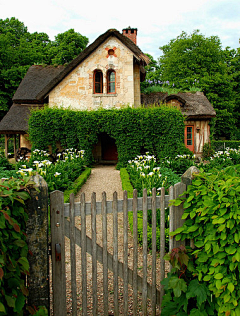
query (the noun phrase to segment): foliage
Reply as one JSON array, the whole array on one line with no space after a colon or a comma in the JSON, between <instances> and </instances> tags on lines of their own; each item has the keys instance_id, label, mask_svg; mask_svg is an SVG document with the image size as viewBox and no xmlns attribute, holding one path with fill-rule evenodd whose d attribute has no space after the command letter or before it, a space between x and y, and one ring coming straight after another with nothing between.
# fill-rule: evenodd
<instances>
[{"instance_id":1,"label":"foliage","mask_svg":"<svg viewBox=\"0 0 240 316\"><path fill-rule=\"evenodd\" d=\"M194 274L194 256L191 255L183 245L178 248L175 248L163 258L169 261L173 268L166 278L161 282L164 287L165 293L162 304L162 314L165 316L170 316L174 315L179 316L183 315L204 316L215 315L214 303L209 290L206 285L198 280Z\"/></svg>"},{"instance_id":2,"label":"foliage","mask_svg":"<svg viewBox=\"0 0 240 316\"><path fill-rule=\"evenodd\" d=\"M126 189L128 196L128 198L132 198L133 196L133 188L130 181L129 175L126 168L121 168L120 171L120 175L122 184L122 188L124 192Z\"/></svg>"},{"instance_id":3,"label":"foliage","mask_svg":"<svg viewBox=\"0 0 240 316\"><path fill-rule=\"evenodd\" d=\"M55 41L51 41L46 33L30 33L25 25L17 19L12 17L4 20L0 19L0 118L3 117L8 110L11 104L11 100L16 90L27 71L30 66L34 64L63 64L70 61L80 53L88 44L88 39L72 29L56 36Z\"/></svg>"},{"instance_id":4,"label":"foliage","mask_svg":"<svg viewBox=\"0 0 240 316\"><path fill-rule=\"evenodd\" d=\"M127 170L129 174L133 187L138 190L139 195L142 196L143 189L146 188L147 190L148 196L152 194L152 189L155 187L157 190L157 195L160 194L161 187L165 187L165 189L169 189L170 186L176 184L174 183L180 182L180 177L173 173L171 169L164 167L166 166L160 166L156 161L156 157L152 156L147 153L146 155L141 155L136 157L135 160L128 161Z\"/></svg>"},{"instance_id":5,"label":"foliage","mask_svg":"<svg viewBox=\"0 0 240 316\"><path fill-rule=\"evenodd\" d=\"M75 194L79 191L82 186L86 181L90 175L91 173L91 168L86 168L81 174L70 186L65 192L64 190L64 203L69 203L70 194L72 193Z\"/></svg>"},{"instance_id":6,"label":"foliage","mask_svg":"<svg viewBox=\"0 0 240 316\"><path fill-rule=\"evenodd\" d=\"M202 158L203 160L207 160L211 158L213 156L214 152L213 148L212 148L210 143L206 143L203 145Z\"/></svg>"},{"instance_id":7,"label":"foliage","mask_svg":"<svg viewBox=\"0 0 240 316\"><path fill-rule=\"evenodd\" d=\"M192 185L188 186L185 198L175 200L174 205L178 205L183 202L184 210L183 219L186 220L183 226L177 229L174 233L176 240L192 239L196 248L192 254L195 258L194 266L194 270L199 282L203 282L216 300L215 307L219 315L231 315L236 316L240 314L239 299L240 285L240 252L239 244L240 236L238 228L240 223L239 208L240 210L240 165L235 165L215 172L203 173L196 175L192 182Z\"/></svg>"},{"instance_id":8,"label":"foliage","mask_svg":"<svg viewBox=\"0 0 240 316\"><path fill-rule=\"evenodd\" d=\"M50 108L45 108L32 112L29 121L29 132L30 140L35 148L42 149L47 149L50 145L55 151L57 142L60 142L63 148L71 147L84 149L85 153L85 159L88 164L93 161L92 148L98 141L98 136L102 133L106 133L115 140L118 152L118 168L124 167L128 161L139 155L142 149L152 152L159 159L167 155L174 156L179 148L183 146L184 132L184 120L180 111L176 108L163 106L156 108L132 108L128 107L120 109L111 109L109 110L101 109L94 111L73 111L68 109Z\"/></svg>"},{"instance_id":9,"label":"foliage","mask_svg":"<svg viewBox=\"0 0 240 316\"><path fill-rule=\"evenodd\" d=\"M225 55L222 50L220 39L216 36L206 37L197 30L189 35L185 32L183 32L175 39L171 40L168 44L161 47L163 54L159 59L160 66L162 77L161 76L162 81L168 80L174 83L177 88L185 89L189 89L193 82L197 82L198 85L209 99L212 104L219 109L228 109L231 113L234 106L233 97L233 92L234 82L233 77L226 62Z\"/></svg>"},{"instance_id":10,"label":"foliage","mask_svg":"<svg viewBox=\"0 0 240 316\"><path fill-rule=\"evenodd\" d=\"M49 155L46 151L42 151L36 148L32 153L29 161L24 160L20 160L16 165L17 173L22 176L31 175L36 171L47 181L49 191L58 190L64 190L67 188L69 189L71 184L77 178L84 168L84 151L79 151L75 149L71 148L72 149L67 149L63 152L57 154L57 158L55 163L49 160Z\"/></svg>"},{"instance_id":11,"label":"foliage","mask_svg":"<svg viewBox=\"0 0 240 316\"><path fill-rule=\"evenodd\" d=\"M211 140L211 145L214 150L217 151L225 151L225 147L226 148L238 149L240 145L240 141L228 141L230 140L217 141L213 140L212 142Z\"/></svg>"},{"instance_id":12,"label":"foliage","mask_svg":"<svg viewBox=\"0 0 240 316\"><path fill-rule=\"evenodd\" d=\"M213 119L211 123L213 132L213 136L215 140L217 140L221 137L223 137L227 139L232 139L236 133L236 119L233 114L233 113L228 111L228 109L224 109L220 110L216 109L216 117L214 118Z\"/></svg>"},{"instance_id":13,"label":"foliage","mask_svg":"<svg viewBox=\"0 0 240 316\"><path fill-rule=\"evenodd\" d=\"M24 276L28 274L29 264L27 259L28 249L26 241L26 237L25 230L27 218L27 214L25 210L25 202L29 197L28 190L34 183L30 182L28 178L20 179L13 178L6 180L1 180L2 182L0 188L0 235L0 285L1 289L0 294L0 315L20 315L25 303L28 292L27 288L25 286Z\"/></svg>"},{"instance_id":14,"label":"foliage","mask_svg":"<svg viewBox=\"0 0 240 316\"><path fill-rule=\"evenodd\" d=\"M51 64L55 64L62 65L70 62L73 58L74 57L79 55L81 51L85 49L88 43L88 38L74 31L74 29L71 29L67 31L56 36L55 37L55 41L53 41L50 50L49 48L49 53L51 60Z\"/></svg>"},{"instance_id":15,"label":"foliage","mask_svg":"<svg viewBox=\"0 0 240 316\"><path fill-rule=\"evenodd\" d=\"M229 166L235 165L240 163L240 146L239 149L227 148L226 147L225 151L219 151L214 153L207 164L203 163L199 164L199 166L198 167L203 169L205 171L209 171L213 169L221 170Z\"/></svg>"},{"instance_id":16,"label":"foliage","mask_svg":"<svg viewBox=\"0 0 240 316\"><path fill-rule=\"evenodd\" d=\"M167 157L163 159L160 160L160 166L163 167L170 169L173 172L178 175L182 175L187 169L194 165L196 165L195 160L195 155L191 152L188 149L187 151L188 152L187 154L181 153L183 154L179 154L172 158L173 157Z\"/></svg>"},{"instance_id":17,"label":"foliage","mask_svg":"<svg viewBox=\"0 0 240 316\"><path fill-rule=\"evenodd\" d=\"M152 189L156 187L156 194L159 195L161 194L161 187L165 187L166 191L172 185L180 181L180 177L177 175L170 169L163 166L159 167L154 156L152 156L147 153L146 155L141 155L135 158L135 160L129 161L126 170L128 171L129 181L126 176L126 178L131 184L128 189L132 187L138 191L138 196L142 196L143 192L143 189L147 189L148 196L152 196ZM152 211L148 209L148 223L147 232L148 246L150 250L152 246ZM141 245L143 241L143 215L142 211L138 211L138 240ZM160 210L157 210L156 216L157 220L156 230L157 242L157 250L161 249L160 248ZM165 227L165 233L167 237L169 235L168 210L166 210ZM132 229L132 213L129 213L129 224ZM166 247L168 247L168 242L166 242Z\"/></svg>"}]
</instances>

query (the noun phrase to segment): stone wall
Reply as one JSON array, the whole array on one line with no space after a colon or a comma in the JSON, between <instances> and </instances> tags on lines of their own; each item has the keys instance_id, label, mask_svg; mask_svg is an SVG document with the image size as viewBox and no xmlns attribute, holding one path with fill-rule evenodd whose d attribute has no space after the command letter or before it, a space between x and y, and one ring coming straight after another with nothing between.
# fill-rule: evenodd
<instances>
[{"instance_id":1,"label":"stone wall","mask_svg":"<svg viewBox=\"0 0 240 316\"><path fill-rule=\"evenodd\" d=\"M55 105L80 110L92 110L101 107L105 108L120 107L125 104L132 106L134 102L137 107L140 103L140 70L138 65L134 66L133 63L134 58L132 52L120 41L116 37L111 37L102 44L64 79L63 81L50 92L49 99L49 106L53 106ZM103 74L103 94L93 94L93 82L94 72L96 69L101 70ZM112 68L116 73L116 94L107 94L107 71ZM114 54L109 54L110 49L114 51Z\"/></svg>"}]
</instances>

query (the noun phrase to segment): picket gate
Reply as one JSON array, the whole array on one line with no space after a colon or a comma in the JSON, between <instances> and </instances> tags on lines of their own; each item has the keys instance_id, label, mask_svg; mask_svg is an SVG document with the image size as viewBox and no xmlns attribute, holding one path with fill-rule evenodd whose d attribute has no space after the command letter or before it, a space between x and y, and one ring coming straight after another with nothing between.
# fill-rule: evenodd
<instances>
[{"instance_id":1,"label":"picket gate","mask_svg":"<svg viewBox=\"0 0 240 316\"><path fill-rule=\"evenodd\" d=\"M80 202L75 202L73 193L70 197L70 203L64 203L63 192L55 191L50 194L51 216L52 279L53 305L53 315L67 315L66 283L66 264L65 237L70 238L71 284L71 315L155 315L160 314L160 306L163 294L162 286L157 281L161 281L165 276L165 262L163 258L165 254L165 213L170 200L175 199L186 190L186 185L182 181L169 189L169 195L165 195L165 189L161 187L161 195L156 195L156 188L152 192L152 196L147 196L147 190L143 189L143 197L137 197L137 190L133 191L133 198L128 198L125 190L123 194L123 199L118 199L116 191L111 201L106 201L106 193L102 192L102 202L96 202L96 193L92 194L91 202L86 202L84 193L82 193ZM169 228L172 232L183 224L182 219L183 209L181 205L179 207L169 206ZM149 253L147 235L147 222L148 210L152 210L152 226L151 277L149 282L148 267L148 259ZM139 263L138 226L137 212L142 210L143 222L143 231L141 253L142 262ZM129 249L128 245L129 231L129 211L133 214L133 226L132 237L133 247L132 254L133 266L129 267ZM110 213L112 217L113 224L112 253L108 251L107 219ZM156 246L157 241L156 232L157 212L160 212L160 264ZM110 271L113 272L113 305L110 312L108 278ZM102 241L100 246L97 242L96 224L100 217L102 222ZM117 226L119 216L123 216L123 244L119 246L118 236L121 227ZM102 293L97 293L98 283L98 273L97 266L100 262L102 266ZM87 273L87 254L91 254L92 273L90 286ZM77 263L79 259L76 255L76 250L79 246L81 250L81 269L77 269ZM87 235L86 218L91 216L91 236ZM92 286L91 297L91 311L88 306L88 287ZM171 237L169 243L169 250L179 244ZM123 255L120 261L118 255L120 246L123 247ZM75 222L77 218L81 220L81 229L75 226ZM99 294L102 298L102 311L99 311ZM129 291L132 291L132 302L130 307L129 300ZM122 293L119 292L119 279L122 283ZM141 307L139 312L139 294L141 298ZM141 265L141 273L139 273L139 264ZM160 278L158 272L160 268Z\"/></svg>"}]
</instances>

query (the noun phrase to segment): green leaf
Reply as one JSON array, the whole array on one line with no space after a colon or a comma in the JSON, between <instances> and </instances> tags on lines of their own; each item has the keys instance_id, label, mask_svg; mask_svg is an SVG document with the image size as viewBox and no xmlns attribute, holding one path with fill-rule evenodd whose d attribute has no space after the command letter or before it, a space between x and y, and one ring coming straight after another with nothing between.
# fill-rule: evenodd
<instances>
[{"instance_id":1,"label":"green leaf","mask_svg":"<svg viewBox=\"0 0 240 316\"><path fill-rule=\"evenodd\" d=\"M12 243L15 245L19 247L24 247L26 244L27 243L23 240L22 240L18 239L20 240L16 240Z\"/></svg>"},{"instance_id":2,"label":"green leaf","mask_svg":"<svg viewBox=\"0 0 240 316\"><path fill-rule=\"evenodd\" d=\"M15 297L10 297L12 296L5 295L5 300L6 298L7 304L8 306L14 308L15 307L15 303L16 299Z\"/></svg>"},{"instance_id":3,"label":"green leaf","mask_svg":"<svg viewBox=\"0 0 240 316\"><path fill-rule=\"evenodd\" d=\"M234 286L232 283L229 283L227 287L228 290L232 293L233 292L235 287Z\"/></svg>"},{"instance_id":4,"label":"green leaf","mask_svg":"<svg viewBox=\"0 0 240 316\"><path fill-rule=\"evenodd\" d=\"M218 273L213 277L218 280L223 278L223 274L222 273Z\"/></svg>"},{"instance_id":5,"label":"green leaf","mask_svg":"<svg viewBox=\"0 0 240 316\"><path fill-rule=\"evenodd\" d=\"M6 310L4 305L0 302L0 312L6 313Z\"/></svg>"},{"instance_id":6,"label":"green leaf","mask_svg":"<svg viewBox=\"0 0 240 316\"><path fill-rule=\"evenodd\" d=\"M221 280L220 279L216 281L216 288L219 290L221 288L222 284Z\"/></svg>"}]
</instances>

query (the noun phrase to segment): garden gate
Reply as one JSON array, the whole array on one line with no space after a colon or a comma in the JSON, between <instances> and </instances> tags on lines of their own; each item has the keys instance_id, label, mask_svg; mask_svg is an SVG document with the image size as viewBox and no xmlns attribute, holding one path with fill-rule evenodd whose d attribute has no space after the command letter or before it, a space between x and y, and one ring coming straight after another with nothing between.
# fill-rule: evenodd
<instances>
[{"instance_id":1,"label":"garden gate","mask_svg":"<svg viewBox=\"0 0 240 316\"><path fill-rule=\"evenodd\" d=\"M53 299L53 314L59 316L69 314L74 315L159 315L161 301L163 294L160 282L165 276L165 262L163 258L165 254L165 211L168 206L169 200L176 198L186 190L186 185L181 182L170 188L169 195L165 195L165 190L161 187L161 195L156 197L156 189L152 191L152 196L148 198L146 188L143 192L143 197L137 197L137 190L133 191L133 198L128 198L125 190L122 200L118 200L116 191L113 195L113 201L106 201L106 195L103 191L101 202L96 202L96 193L92 194L91 203L85 202L85 195L81 194L81 202L74 202L74 195L70 195L70 203L64 203L63 193L59 191L50 193L51 214L52 279ZM182 206L177 207L169 206L169 218L170 232L183 225L181 218L183 211ZM142 247L138 245L139 224L137 216L138 211L142 211ZM148 234L149 228L147 222L148 210L152 210L152 231ZM160 237L156 234L157 212L160 212ZM169 244L170 250L178 244L170 237ZM131 215L133 226L132 233L129 233L129 219ZM157 254L156 247L160 239L160 259ZM71 280L66 279L66 269L71 271ZM68 244L69 239L70 252L66 252L64 244ZM148 252L148 242L152 243L152 252ZM108 242L108 235L112 235L112 243ZM107 229L110 219L112 230ZM147 239L151 234L151 242ZM67 299L67 292L71 297ZM91 265L89 274L89 264Z\"/></svg>"}]
</instances>

